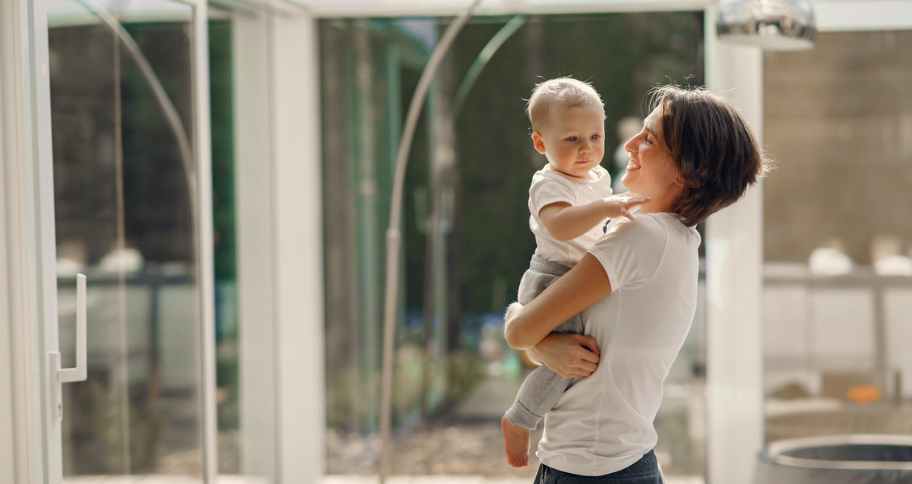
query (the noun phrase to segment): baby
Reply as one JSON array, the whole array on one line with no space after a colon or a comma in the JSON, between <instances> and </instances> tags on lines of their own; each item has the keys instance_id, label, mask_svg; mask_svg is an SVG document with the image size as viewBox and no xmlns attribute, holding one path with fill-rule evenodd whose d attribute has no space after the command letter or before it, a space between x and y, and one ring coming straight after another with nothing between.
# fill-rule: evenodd
<instances>
[{"instance_id":1,"label":"baby","mask_svg":"<svg viewBox=\"0 0 912 484\"><path fill-rule=\"evenodd\" d=\"M526 108L533 128L532 139L536 150L547 157L548 164L534 175L529 193L530 227L536 238L537 247L529 268L525 273L519 286L518 303L527 304L579 261L603 234L609 218L624 216L633 219L630 210L647 199L612 196L611 179L607 171L599 165L604 153L604 105L598 93L587 83L565 77L546 81L535 86ZM573 381L542 366L532 372L522 385L515 401L501 421L509 465L520 467L527 465L530 433L546 413L550 411ZM555 333L584 334L582 316L578 314L555 329Z\"/></svg>"}]
</instances>

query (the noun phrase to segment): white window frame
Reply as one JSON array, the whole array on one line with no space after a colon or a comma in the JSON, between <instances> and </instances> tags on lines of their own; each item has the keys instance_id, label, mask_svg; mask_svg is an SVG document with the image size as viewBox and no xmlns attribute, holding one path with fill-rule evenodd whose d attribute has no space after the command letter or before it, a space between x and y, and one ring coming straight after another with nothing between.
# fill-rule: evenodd
<instances>
[{"instance_id":1,"label":"white window frame","mask_svg":"<svg viewBox=\"0 0 912 484\"><path fill-rule=\"evenodd\" d=\"M822 32L880 31L891 30L907 30L912 29L912 1L908 0L815 0L814 5L818 28Z\"/></svg>"},{"instance_id":2,"label":"white window frame","mask_svg":"<svg viewBox=\"0 0 912 484\"><path fill-rule=\"evenodd\" d=\"M199 258L198 266L200 297L199 306L200 336L199 361L201 392L200 405L204 483L216 484L218 475L216 378L215 367L215 323L214 256L211 141L209 72L208 7L206 0L174 0L190 5L193 9L193 28L191 44L193 51L193 99L195 106L193 119L194 145L197 174L198 237L197 241Z\"/></svg>"},{"instance_id":3,"label":"white window frame","mask_svg":"<svg viewBox=\"0 0 912 484\"><path fill-rule=\"evenodd\" d=\"M305 8L282 2L251 2L218 3L220 7L235 10L232 20L234 95L234 118L240 356L241 442L241 474L271 483L319 483L325 468L325 424L322 176L317 19Z\"/></svg>"}]
</instances>

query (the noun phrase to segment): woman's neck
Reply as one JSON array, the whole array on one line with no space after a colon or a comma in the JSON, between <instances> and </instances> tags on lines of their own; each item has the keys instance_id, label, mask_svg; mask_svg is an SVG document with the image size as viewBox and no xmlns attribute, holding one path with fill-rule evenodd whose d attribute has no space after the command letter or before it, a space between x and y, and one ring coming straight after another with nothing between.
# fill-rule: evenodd
<instances>
[{"instance_id":1,"label":"woman's neck","mask_svg":"<svg viewBox=\"0 0 912 484\"><path fill-rule=\"evenodd\" d=\"M639 213L641 214L662 213L664 212L671 213L671 208L673 204L673 200L667 200L663 198L656 199L655 197L651 197L650 201L640 206Z\"/></svg>"},{"instance_id":2,"label":"woman's neck","mask_svg":"<svg viewBox=\"0 0 912 484\"><path fill-rule=\"evenodd\" d=\"M673 213L671 210L676 200L682 195L683 189L680 185L675 184L663 191L663 193L657 195L641 194L635 194L639 197L648 196L650 201L640 206L640 214L659 213ZM629 192L628 195L634 195L634 192Z\"/></svg>"}]
</instances>

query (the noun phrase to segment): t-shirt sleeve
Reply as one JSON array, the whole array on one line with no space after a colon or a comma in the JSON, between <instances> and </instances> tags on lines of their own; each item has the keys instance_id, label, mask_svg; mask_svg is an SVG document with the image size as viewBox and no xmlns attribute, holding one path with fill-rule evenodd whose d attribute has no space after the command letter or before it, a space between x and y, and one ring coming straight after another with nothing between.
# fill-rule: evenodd
<instances>
[{"instance_id":1,"label":"t-shirt sleeve","mask_svg":"<svg viewBox=\"0 0 912 484\"><path fill-rule=\"evenodd\" d=\"M537 217L541 209L551 204L559 202L564 202L572 205L574 201L573 193L571 188L550 177L542 177L535 180L530 188L530 208Z\"/></svg>"},{"instance_id":2,"label":"t-shirt sleeve","mask_svg":"<svg viewBox=\"0 0 912 484\"><path fill-rule=\"evenodd\" d=\"M646 284L656 272L663 255L666 237L658 222L650 217L638 216L632 221L625 219L619 219L612 223L608 231L589 251L602 265L608 277L613 292L624 288L635 288Z\"/></svg>"}]
</instances>

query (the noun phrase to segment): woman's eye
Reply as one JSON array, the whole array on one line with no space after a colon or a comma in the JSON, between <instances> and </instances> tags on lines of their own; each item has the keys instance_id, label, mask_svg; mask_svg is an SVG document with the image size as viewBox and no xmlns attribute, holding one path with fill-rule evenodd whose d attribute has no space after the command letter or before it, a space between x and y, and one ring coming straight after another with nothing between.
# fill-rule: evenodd
<instances>
[{"instance_id":1,"label":"woman's eye","mask_svg":"<svg viewBox=\"0 0 912 484\"><path fill-rule=\"evenodd\" d=\"M649 135L645 136L645 140L648 144L652 144L652 142L649 138L648 136Z\"/></svg>"},{"instance_id":2,"label":"woman's eye","mask_svg":"<svg viewBox=\"0 0 912 484\"><path fill-rule=\"evenodd\" d=\"M576 136L572 136L567 138L567 141L577 141L578 138Z\"/></svg>"}]
</instances>

